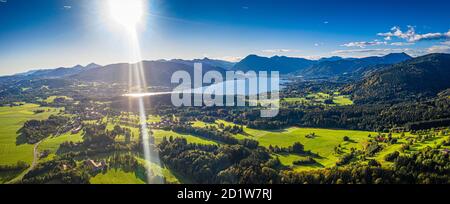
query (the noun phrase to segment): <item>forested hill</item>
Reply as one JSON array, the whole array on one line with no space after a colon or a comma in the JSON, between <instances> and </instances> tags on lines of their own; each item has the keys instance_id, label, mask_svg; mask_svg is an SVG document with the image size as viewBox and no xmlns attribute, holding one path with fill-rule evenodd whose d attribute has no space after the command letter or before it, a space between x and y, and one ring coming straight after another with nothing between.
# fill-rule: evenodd
<instances>
[{"instance_id":1,"label":"forested hill","mask_svg":"<svg viewBox=\"0 0 450 204\"><path fill-rule=\"evenodd\" d=\"M178 71L184 71L188 72L193 77L193 64L178 63L174 62L160 61L143 61L142 64L144 76L148 85L153 86L174 86L171 83L171 78L173 74ZM131 76L130 64L126 63L122 63L120 64L114 64L99 68L89 70L70 77L73 78L85 81L97 81L111 83L128 83ZM225 72L225 69L204 64L203 67L203 72L205 72L213 70L221 72Z\"/></svg>"},{"instance_id":2,"label":"forested hill","mask_svg":"<svg viewBox=\"0 0 450 204\"><path fill-rule=\"evenodd\" d=\"M316 61L300 58L296 58L281 56L275 56L270 58L266 57L263 57L255 55L249 55L234 66L234 70L249 71L278 71L282 74L287 74L295 72L300 71L309 67L316 63Z\"/></svg>"},{"instance_id":3,"label":"forested hill","mask_svg":"<svg viewBox=\"0 0 450 204\"><path fill-rule=\"evenodd\" d=\"M359 78L367 72L373 70L377 70L383 65L390 65L402 62L408 60L412 59L412 57L404 53L392 53L385 56L378 57L376 56L363 58L353 59L355 58L337 60L335 61L326 61L317 63L310 67L299 72L300 75L307 77L324 77L347 76L355 76Z\"/></svg>"},{"instance_id":4,"label":"forested hill","mask_svg":"<svg viewBox=\"0 0 450 204\"><path fill-rule=\"evenodd\" d=\"M247 71L251 70L260 71L278 71L282 74L293 74L300 75L307 78L326 77L326 78L347 75L354 75L358 77L364 74L364 72L377 69L379 65L390 65L411 59L413 58L405 53L392 53L384 56L374 56L363 58L344 58L338 57L324 58L317 60L310 60L302 58L298 58L281 56L275 56L270 58L253 55L248 56L234 66L234 70L240 70Z\"/></svg>"},{"instance_id":5,"label":"forested hill","mask_svg":"<svg viewBox=\"0 0 450 204\"><path fill-rule=\"evenodd\" d=\"M394 101L414 99L428 97L435 97L438 93L450 88L450 54L430 54L400 63L391 66L385 69L375 72L359 82L352 84L343 89L346 92L352 93L356 102L365 102L369 103L387 101Z\"/></svg>"}]
</instances>

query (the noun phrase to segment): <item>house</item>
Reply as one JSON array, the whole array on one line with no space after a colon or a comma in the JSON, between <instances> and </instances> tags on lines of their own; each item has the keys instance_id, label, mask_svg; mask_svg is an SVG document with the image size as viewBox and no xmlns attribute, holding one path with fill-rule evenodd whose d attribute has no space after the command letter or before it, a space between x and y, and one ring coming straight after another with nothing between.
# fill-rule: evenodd
<instances>
[{"instance_id":1,"label":"house","mask_svg":"<svg viewBox=\"0 0 450 204\"><path fill-rule=\"evenodd\" d=\"M81 124L78 128L72 130L71 133L71 134L75 134L79 133L82 129L82 128Z\"/></svg>"},{"instance_id":2,"label":"house","mask_svg":"<svg viewBox=\"0 0 450 204\"><path fill-rule=\"evenodd\" d=\"M96 171L100 171L104 169L105 167L106 169L106 162L104 161L97 163L93 160L90 159L90 160L85 161L85 165L89 167L91 170Z\"/></svg>"},{"instance_id":3,"label":"house","mask_svg":"<svg viewBox=\"0 0 450 204\"><path fill-rule=\"evenodd\" d=\"M441 151L445 154L450 154L450 150L448 149L446 149Z\"/></svg>"}]
</instances>

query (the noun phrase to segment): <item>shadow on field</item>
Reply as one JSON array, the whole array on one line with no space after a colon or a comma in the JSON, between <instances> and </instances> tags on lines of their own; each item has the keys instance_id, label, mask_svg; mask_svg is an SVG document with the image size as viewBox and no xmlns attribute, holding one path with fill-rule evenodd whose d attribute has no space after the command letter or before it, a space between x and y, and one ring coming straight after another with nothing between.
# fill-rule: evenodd
<instances>
[{"instance_id":1,"label":"shadow on field","mask_svg":"<svg viewBox=\"0 0 450 204\"><path fill-rule=\"evenodd\" d=\"M19 130L16 132L18 135L16 139L16 146L27 144L28 144L27 139L24 134L21 133L21 130Z\"/></svg>"}]
</instances>

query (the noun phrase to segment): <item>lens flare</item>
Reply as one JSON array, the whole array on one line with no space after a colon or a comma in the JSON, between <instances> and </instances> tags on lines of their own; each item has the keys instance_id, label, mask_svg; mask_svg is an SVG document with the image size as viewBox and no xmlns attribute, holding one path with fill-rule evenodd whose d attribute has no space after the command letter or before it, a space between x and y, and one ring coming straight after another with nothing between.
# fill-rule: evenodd
<instances>
[{"instance_id":1,"label":"lens flare","mask_svg":"<svg viewBox=\"0 0 450 204\"><path fill-rule=\"evenodd\" d=\"M131 28L134 28L140 22L143 17L144 11L144 5L143 0L108 0L108 5L110 17L116 22L123 26Z\"/></svg>"},{"instance_id":2,"label":"lens flare","mask_svg":"<svg viewBox=\"0 0 450 204\"><path fill-rule=\"evenodd\" d=\"M141 50L137 28L137 25L143 18L144 11L145 7L144 0L108 0L108 6L110 17L111 19L125 28L125 31L128 35L130 53L129 64L130 62L129 71L129 91L131 92L133 88L138 90L138 94L146 92L147 87L143 65L142 61ZM141 96L137 101L138 110L139 110L141 142L143 147L143 154L146 161L148 170L147 179L148 183L162 183L163 181L157 177L153 178L152 175L161 175L160 168L151 169L151 166L155 165L161 167L158 154L154 144L151 144L151 132L147 124L147 115L144 100ZM137 102L131 100L129 102Z\"/></svg>"}]
</instances>

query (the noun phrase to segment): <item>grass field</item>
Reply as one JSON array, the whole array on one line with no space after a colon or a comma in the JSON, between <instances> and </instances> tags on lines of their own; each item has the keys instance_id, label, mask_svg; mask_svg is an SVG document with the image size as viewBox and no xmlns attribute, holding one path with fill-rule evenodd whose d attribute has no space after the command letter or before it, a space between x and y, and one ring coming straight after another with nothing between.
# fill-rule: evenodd
<instances>
[{"instance_id":1,"label":"grass field","mask_svg":"<svg viewBox=\"0 0 450 204\"><path fill-rule=\"evenodd\" d=\"M185 183L187 183L190 182L185 180L181 177L177 176L170 171L171 170L165 167L160 164L150 162L145 160L145 159L138 157L136 157L139 162L145 166L153 171L153 173L154 173L163 177L170 183L181 183L179 182Z\"/></svg>"},{"instance_id":2,"label":"grass field","mask_svg":"<svg viewBox=\"0 0 450 204\"><path fill-rule=\"evenodd\" d=\"M333 97L333 102L338 105L343 106L349 105L353 105L354 103L349 97L345 96L337 96Z\"/></svg>"},{"instance_id":3,"label":"grass field","mask_svg":"<svg viewBox=\"0 0 450 204\"><path fill-rule=\"evenodd\" d=\"M46 99L44 101L48 103L53 103L56 98L63 98L67 100L71 100L72 99L66 96L51 96Z\"/></svg>"},{"instance_id":4,"label":"grass field","mask_svg":"<svg viewBox=\"0 0 450 204\"><path fill-rule=\"evenodd\" d=\"M165 137L169 138L171 136L175 138L185 138L188 142L189 143L194 143L210 145L217 145L218 143L212 140L210 140L206 139L191 135L185 134L176 133L172 131L157 130L153 130L154 135L156 144L157 143L158 145L164 136Z\"/></svg>"},{"instance_id":5,"label":"grass field","mask_svg":"<svg viewBox=\"0 0 450 204\"><path fill-rule=\"evenodd\" d=\"M135 172L125 172L124 170L120 169L109 169L105 174L101 173L90 179L90 183L95 184L144 184L146 183L144 178L143 175L139 175L139 173Z\"/></svg>"},{"instance_id":6,"label":"grass field","mask_svg":"<svg viewBox=\"0 0 450 204\"><path fill-rule=\"evenodd\" d=\"M0 107L0 165L14 164L20 161L24 161L31 164L33 157L33 145L26 144L16 145L17 132L23 125L27 120L33 120L31 119L42 120L47 119L50 115L54 114L58 114L59 109L49 108L43 108L38 105L34 104L25 104L25 105L13 107ZM46 110L44 113L36 114L33 111L36 110Z\"/></svg>"},{"instance_id":7,"label":"grass field","mask_svg":"<svg viewBox=\"0 0 450 204\"><path fill-rule=\"evenodd\" d=\"M384 159L386 155L392 153L396 151L401 152L402 145L407 144L408 142L407 138L412 138L416 137L415 135L411 135L411 133L406 133L404 137L399 139L397 143L392 145L385 145L382 151L379 152L374 158L382 164L385 165L389 165L392 163L390 162L386 162ZM422 142L417 142L413 145L411 146L410 150L404 151L409 153L422 150L427 147L436 148L438 144L445 140L445 139L449 137L447 136L438 135L434 137ZM448 149L449 147L441 147L441 149ZM400 135L398 134L394 134L394 136L398 137Z\"/></svg>"},{"instance_id":8,"label":"grass field","mask_svg":"<svg viewBox=\"0 0 450 204\"><path fill-rule=\"evenodd\" d=\"M33 150L34 146L29 144L16 144L17 132L23 125L26 121L34 119L39 120L47 119L51 115L59 113L60 109L40 107L39 105L33 104L24 104L24 105L12 107L0 107L0 165L6 165L15 164L19 161L23 161L31 165L33 158ZM23 175L23 172L3 172L0 176L0 183L4 183L9 181L20 175ZM45 112L37 114L34 113L35 110L45 110Z\"/></svg>"},{"instance_id":9,"label":"grass field","mask_svg":"<svg viewBox=\"0 0 450 204\"><path fill-rule=\"evenodd\" d=\"M165 137L169 138L171 136L175 138L186 138L189 143L210 144L218 144L217 142L192 135L188 134L182 134L171 131L167 131L158 129L152 129L153 135L155 139L156 144L159 144L162 140ZM125 125L119 125L122 127L128 128L132 131L133 137L132 136L132 141L138 142L140 133L139 128L127 126ZM110 122L113 121L106 118L103 120L104 122L108 121L107 128L109 130L113 130L114 126L119 123ZM156 116L149 116L148 120L146 121L156 122L160 121L162 117ZM125 141L125 138L122 136L120 136L115 139L118 141Z\"/></svg>"},{"instance_id":10,"label":"grass field","mask_svg":"<svg viewBox=\"0 0 450 204\"><path fill-rule=\"evenodd\" d=\"M362 149L366 145L370 135L374 136L379 133L365 131L343 130L311 128L292 127L274 131L258 130L244 127L244 134L234 135L238 139L246 138L258 141L260 145L267 148L271 146L286 147L292 146L296 141L304 145L304 149L319 155L313 158L318 162L313 165L294 166L293 162L304 159L306 155L288 154L272 154L273 157L278 157L283 165L292 167L295 171L302 171L321 168L333 167L341 156L335 153L335 147L339 145L344 152L349 152L351 148ZM34 104L25 104L17 107L0 107L0 165L14 164L18 161L24 161L31 164L33 157L33 145L28 144L16 145L17 132L23 125L25 121L33 119L42 120L53 114L58 114L60 109L41 107ZM115 184L136 184L145 183L145 177L138 172L126 172L121 169L112 169L104 174L99 174L91 179L91 183L102 184L110 183ZM78 142L82 141L82 132L72 135L70 132L59 136L48 137L41 142L38 148L39 152L49 150L51 154L40 162L53 159L60 145L66 141ZM400 138L400 134L394 134L394 138L399 136L398 143L391 145L382 142L383 150L373 157L383 165L392 165L383 158L390 153L401 150L403 144L408 143L408 138L416 139L416 135L407 133ZM172 131L152 130L156 144L160 143L163 137L186 138L189 143L210 144L216 145L221 143L192 135L176 133ZM138 160L171 183L190 183L181 177L176 175L166 168L155 163L150 163L137 156ZM435 147L448 137L439 135L424 141L415 143L408 152L417 151L427 147ZM23 172L3 172L0 176L0 183L4 183L12 179L19 178ZM192 122L194 127L217 126L221 123L227 126L236 125L219 119L214 124L197 121ZM131 129L133 133L133 141L139 141L139 128L123 126ZM112 130L118 120L110 120L105 117L103 121L108 123L107 129ZM148 121L156 122L162 119L158 116L149 116ZM351 104L343 96L341 104ZM45 110L45 113L35 114L34 110ZM349 137L350 141L344 141L345 136ZM314 133L315 137L305 137ZM120 135L117 140L125 140ZM109 155L98 155L99 158L104 157Z\"/></svg>"},{"instance_id":11,"label":"grass field","mask_svg":"<svg viewBox=\"0 0 450 204\"><path fill-rule=\"evenodd\" d=\"M339 95L341 94L337 92L332 95L320 92L318 93L311 93L305 96L306 97L286 98L282 99L284 102L289 103L293 103L314 104L322 104L328 99L332 100L334 104L330 104L333 105L342 106L353 105L353 101L351 100L349 96L343 95Z\"/></svg>"},{"instance_id":12,"label":"grass field","mask_svg":"<svg viewBox=\"0 0 450 204\"><path fill-rule=\"evenodd\" d=\"M241 134L235 135L237 139L242 139L246 138L255 140L259 142L261 146L268 148L271 144L272 146L287 147L292 146L295 142L299 142L303 144L305 149L319 154L319 157L314 159L319 162L319 165L296 167L299 170L305 170L313 168L330 167L334 166L339 156L334 154L334 148L340 144L344 151L348 151L352 148L362 149L365 142L369 139L367 135L377 135L377 133L364 131L341 130L310 128L303 128L293 127L285 129L273 131L258 130L244 127L245 134ZM279 157L281 162L285 165L292 166L294 161L295 161L305 156L291 154L285 154L281 155L273 155ZM222 123L227 126L233 125L235 124L225 121L219 120L214 124L210 124L199 121L192 122L194 127L204 127L212 125L217 126L217 124ZM316 136L313 138L304 137L314 132ZM344 142L344 137L346 136L350 137L350 141Z\"/></svg>"},{"instance_id":13,"label":"grass field","mask_svg":"<svg viewBox=\"0 0 450 204\"><path fill-rule=\"evenodd\" d=\"M71 134L71 132L68 132L64 134L59 136L54 136L44 139L40 144L38 148L39 153L45 151L43 150L48 150L50 151L50 155L43 161L45 161L53 159L60 145L65 142L70 142L70 141L75 143L80 142L83 140L82 136L82 132L80 132L76 134Z\"/></svg>"},{"instance_id":14,"label":"grass field","mask_svg":"<svg viewBox=\"0 0 450 204\"><path fill-rule=\"evenodd\" d=\"M161 122L161 117L159 116L153 115L149 115L147 119L147 122L151 123L154 122Z\"/></svg>"},{"instance_id":15,"label":"grass field","mask_svg":"<svg viewBox=\"0 0 450 204\"><path fill-rule=\"evenodd\" d=\"M368 135L375 136L379 134L375 132L348 130L325 129L315 128L304 128L294 127L272 131L258 130L244 127L245 134L239 134L234 136L238 139L242 139L246 138L255 140L259 142L261 146L266 147L272 146L285 147L292 146L295 142L299 142L304 145L305 150L309 150L314 153L319 154L319 157L314 158L318 163L313 165L295 166L292 162L305 158L305 155L287 154L273 154L273 157L278 157L283 165L290 166L299 171L329 167L333 167L343 154L335 154L335 147L340 145L340 149L343 153L350 152L352 148L362 151L370 139ZM373 157L367 159L375 159L383 165L391 165L392 163L384 161L384 157L388 154L396 151L400 152L402 145L408 143L407 138L415 138L418 136L407 132L402 138L400 133L394 133L393 137L398 138L398 142L392 145L384 143L380 143L384 148ZM421 150L427 147L435 147L449 136L436 136L423 142L416 142L407 153ZM221 123L227 126L231 126L236 124L221 120L217 120L215 124L198 121L193 121L191 126L198 127L217 126ZM313 138L304 137L314 132L316 136ZM349 137L350 141L344 141L344 136ZM441 147L441 149L447 149L450 147Z\"/></svg>"},{"instance_id":16,"label":"grass field","mask_svg":"<svg viewBox=\"0 0 450 204\"><path fill-rule=\"evenodd\" d=\"M363 131L341 130L306 128L301 128L293 127L278 131L265 131L246 128L245 131L248 134L247 137L258 141L261 146L267 147L271 146L287 147L292 146L295 142L299 142L304 145L305 150L309 150L319 155L319 157L314 159L321 165L314 166L313 168L320 167L329 167L334 166L339 156L334 154L334 148L339 145L345 150L348 151L352 148L363 149L363 143L368 140L368 135L370 134L374 135L377 133ZM283 155L278 158L286 165L291 166L292 162L301 158L299 155ZM316 136L313 138L304 137L314 132ZM344 142L345 135L349 137L351 142Z\"/></svg>"}]
</instances>

